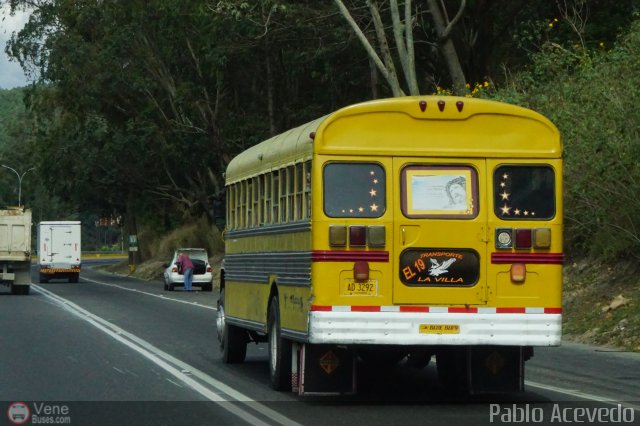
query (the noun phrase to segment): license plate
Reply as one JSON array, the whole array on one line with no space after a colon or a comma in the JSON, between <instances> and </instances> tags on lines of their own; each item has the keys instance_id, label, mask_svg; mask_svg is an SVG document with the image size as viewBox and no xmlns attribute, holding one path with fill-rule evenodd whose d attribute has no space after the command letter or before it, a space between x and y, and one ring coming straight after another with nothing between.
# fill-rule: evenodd
<instances>
[{"instance_id":1,"label":"license plate","mask_svg":"<svg viewBox=\"0 0 640 426\"><path fill-rule=\"evenodd\" d=\"M460 330L460 326L456 324L420 324L419 329L420 333L431 334L459 334Z\"/></svg>"},{"instance_id":2,"label":"license plate","mask_svg":"<svg viewBox=\"0 0 640 426\"><path fill-rule=\"evenodd\" d=\"M353 279L345 279L341 286L341 295L346 296L377 296L377 280L371 280L360 282Z\"/></svg>"}]
</instances>

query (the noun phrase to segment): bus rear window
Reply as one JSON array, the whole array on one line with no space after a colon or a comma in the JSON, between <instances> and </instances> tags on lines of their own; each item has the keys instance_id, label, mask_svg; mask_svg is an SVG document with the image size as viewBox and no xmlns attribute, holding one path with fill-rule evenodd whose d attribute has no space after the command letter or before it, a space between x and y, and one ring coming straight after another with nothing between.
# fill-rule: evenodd
<instances>
[{"instance_id":1,"label":"bus rear window","mask_svg":"<svg viewBox=\"0 0 640 426\"><path fill-rule=\"evenodd\" d=\"M555 214L555 178L553 169L548 166L501 166L494 171L494 212L499 218L507 220L544 220L553 218Z\"/></svg>"},{"instance_id":2,"label":"bus rear window","mask_svg":"<svg viewBox=\"0 0 640 426\"><path fill-rule=\"evenodd\" d=\"M324 167L323 176L324 213L330 217L349 217L372 218L382 217L386 209L385 180L385 171L378 163L329 163Z\"/></svg>"}]
</instances>

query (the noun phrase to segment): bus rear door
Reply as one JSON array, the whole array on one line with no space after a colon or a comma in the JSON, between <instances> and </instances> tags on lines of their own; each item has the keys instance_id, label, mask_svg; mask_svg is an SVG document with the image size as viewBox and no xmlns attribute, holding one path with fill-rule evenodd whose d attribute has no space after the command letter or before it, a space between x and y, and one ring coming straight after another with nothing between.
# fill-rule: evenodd
<instances>
[{"instance_id":1,"label":"bus rear door","mask_svg":"<svg viewBox=\"0 0 640 426\"><path fill-rule=\"evenodd\" d=\"M400 304L461 306L484 305L487 300L487 228L486 161L482 159L458 159L454 162L438 160L418 161L414 158L395 157L393 162L395 185L400 191L394 191L394 217L395 252L391 254L394 260L393 303Z\"/></svg>"}]
</instances>

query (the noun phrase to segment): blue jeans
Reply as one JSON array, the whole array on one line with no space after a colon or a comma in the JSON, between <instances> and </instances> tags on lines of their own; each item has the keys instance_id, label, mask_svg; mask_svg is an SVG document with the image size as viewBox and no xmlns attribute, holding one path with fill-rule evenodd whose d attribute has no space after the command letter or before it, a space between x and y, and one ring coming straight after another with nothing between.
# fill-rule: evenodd
<instances>
[{"instance_id":1,"label":"blue jeans","mask_svg":"<svg viewBox=\"0 0 640 426\"><path fill-rule=\"evenodd\" d=\"M193 288L192 287L193 269L186 269L184 272L184 290L189 291Z\"/></svg>"}]
</instances>

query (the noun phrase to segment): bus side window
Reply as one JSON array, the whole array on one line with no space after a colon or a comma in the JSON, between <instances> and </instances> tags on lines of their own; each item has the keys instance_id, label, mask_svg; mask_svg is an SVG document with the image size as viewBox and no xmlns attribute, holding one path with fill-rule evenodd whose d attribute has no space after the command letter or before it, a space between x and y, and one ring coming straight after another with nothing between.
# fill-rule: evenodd
<instances>
[{"instance_id":1,"label":"bus side window","mask_svg":"<svg viewBox=\"0 0 640 426\"><path fill-rule=\"evenodd\" d=\"M299 163L295 165L295 174L296 178L295 183L295 203L296 207L295 210L295 220L301 220L303 217L303 190L304 186L303 175L304 177L303 163Z\"/></svg>"},{"instance_id":2,"label":"bus side window","mask_svg":"<svg viewBox=\"0 0 640 426\"><path fill-rule=\"evenodd\" d=\"M247 211L246 205L247 199L246 195L247 191L247 182L242 180L239 184L239 194L238 194L240 202L239 220L238 225L239 228L244 228L246 225L246 209Z\"/></svg>"},{"instance_id":3,"label":"bus side window","mask_svg":"<svg viewBox=\"0 0 640 426\"><path fill-rule=\"evenodd\" d=\"M226 188L227 193L226 197L228 201L227 203L226 220L229 229L234 228L235 224L233 220L236 206L235 207L234 188L235 185L231 185Z\"/></svg>"},{"instance_id":4,"label":"bus side window","mask_svg":"<svg viewBox=\"0 0 640 426\"><path fill-rule=\"evenodd\" d=\"M279 193L280 189L279 174L279 170L273 170L272 173L273 180L272 185L273 194L272 198L273 202L273 208L272 221L276 224L280 222L279 217Z\"/></svg>"},{"instance_id":5,"label":"bus side window","mask_svg":"<svg viewBox=\"0 0 640 426\"><path fill-rule=\"evenodd\" d=\"M287 167L288 182L287 195L288 195L287 210L288 211L287 220L290 222L295 220L295 196L296 190L295 186L296 179L295 168L296 167L292 166Z\"/></svg>"},{"instance_id":6,"label":"bus side window","mask_svg":"<svg viewBox=\"0 0 640 426\"><path fill-rule=\"evenodd\" d=\"M270 172L260 177L264 178L264 183L262 192L264 201L263 216L262 223L267 224L271 224L271 199L272 195L271 186L271 182L272 176Z\"/></svg>"},{"instance_id":7,"label":"bus side window","mask_svg":"<svg viewBox=\"0 0 640 426\"><path fill-rule=\"evenodd\" d=\"M311 161L304 162L304 198L305 202L304 211L304 219L311 219Z\"/></svg>"},{"instance_id":8,"label":"bus side window","mask_svg":"<svg viewBox=\"0 0 640 426\"><path fill-rule=\"evenodd\" d=\"M254 227L260 226L263 222L260 201L263 194L263 184L262 175L253 179L254 183L253 198L254 222Z\"/></svg>"},{"instance_id":9,"label":"bus side window","mask_svg":"<svg viewBox=\"0 0 640 426\"><path fill-rule=\"evenodd\" d=\"M280 174L280 223L287 223L287 172L286 168L282 168Z\"/></svg>"},{"instance_id":10,"label":"bus side window","mask_svg":"<svg viewBox=\"0 0 640 426\"><path fill-rule=\"evenodd\" d=\"M246 227L250 229L253 225L253 212L252 205L253 183L253 179L249 178L246 182L247 182L246 195L245 200L246 198L247 214L247 220Z\"/></svg>"}]
</instances>

